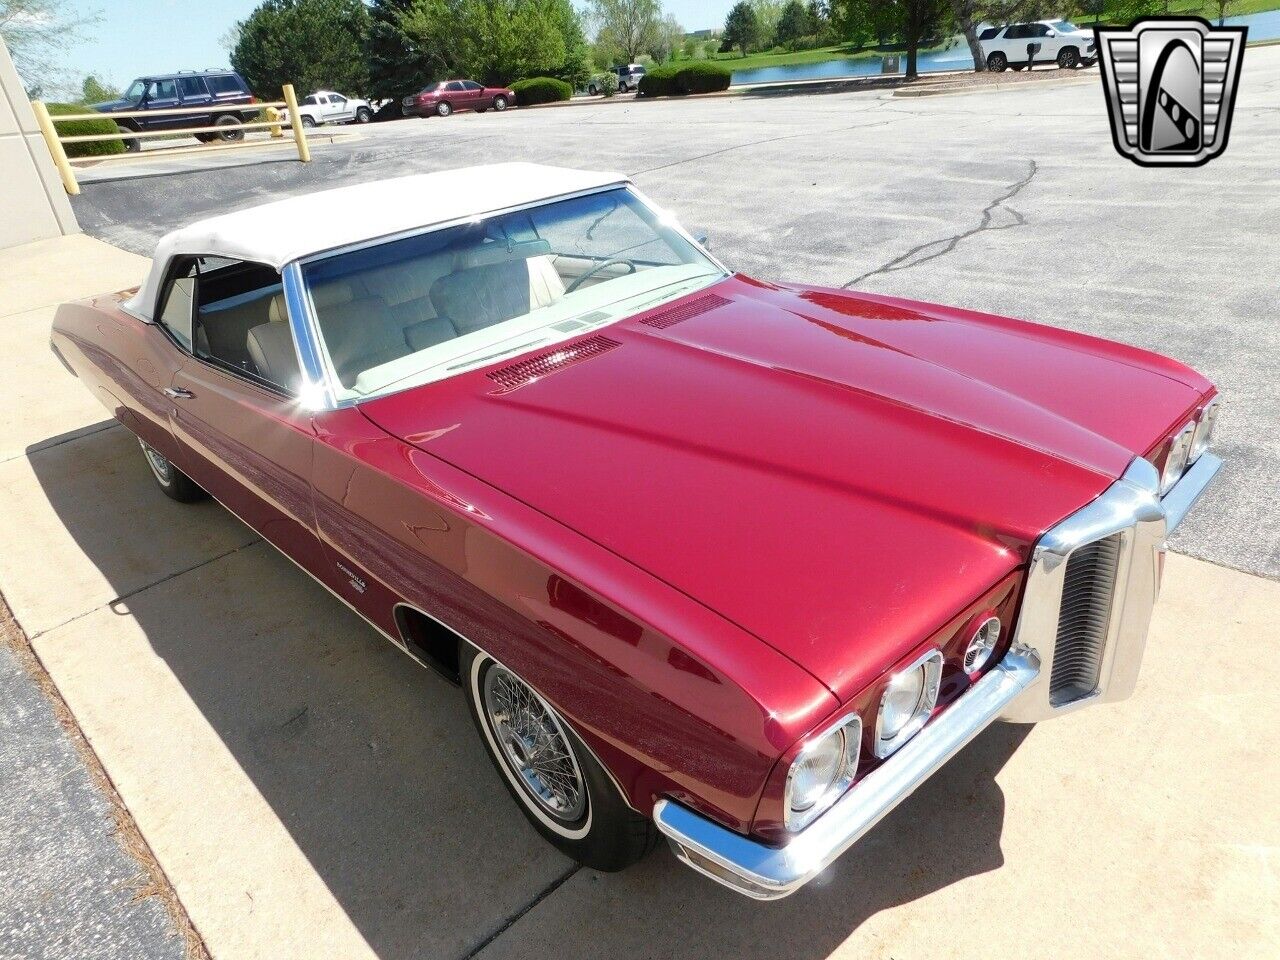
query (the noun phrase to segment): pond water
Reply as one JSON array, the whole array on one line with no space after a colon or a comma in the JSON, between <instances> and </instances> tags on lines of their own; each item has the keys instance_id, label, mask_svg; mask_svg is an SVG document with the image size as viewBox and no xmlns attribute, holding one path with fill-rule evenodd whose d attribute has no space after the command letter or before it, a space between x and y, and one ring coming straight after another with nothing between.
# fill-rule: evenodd
<instances>
[{"instance_id":1,"label":"pond water","mask_svg":"<svg viewBox=\"0 0 1280 960\"><path fill-rule=\"evenodd\" d=\"M767 67L733 71L732 86L788 81L833 79L881 75L881 62L878 56L864 58L840 58L814 63ZM961 41L948 49L920 54L918 67L921 73L973 69L973 61L966 44ZM1261 13L1227 18L1226 25L1248 25L1250 41L1280 38L1280 9ZM900 63L905 63L905 56L901 56Z\"/></svg>"}]
</instances>

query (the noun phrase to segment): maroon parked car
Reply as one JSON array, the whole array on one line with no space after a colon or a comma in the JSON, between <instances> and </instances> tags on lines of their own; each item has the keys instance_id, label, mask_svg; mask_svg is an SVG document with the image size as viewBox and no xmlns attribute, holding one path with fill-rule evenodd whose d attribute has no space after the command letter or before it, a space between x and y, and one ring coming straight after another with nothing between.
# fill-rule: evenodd
<instances>
[{"instance_id":1,"label":"maroon parked car","mask_svg":"<svg viewBox=\"0 0 1280 960\"><path fill-rule=\"evenodd\" d=\"M507 88L490 88L471 80L449 80L429 85L419 92L403 99L402 106L405 114L423 117L434 115L444 117L458 110L473 110L481 114L491 107L500 112L515 103L515 93Z\"/></svg>"},{"instance_id":2,"label":"maroon parked car","mask_svg":"<svg viewBox=\"0 0 1280 960\"><path fill-rule=\"evenodd\" d=\"M1220 400L1211 382L1173 359L1065 330L884 295L758 280L725 267L622 175L505 163L348 186L205 219L163 237L142 288L60 306L51 328L54 353L136 438L161 490L179 502L213 496L418 662L457 685L500 779L535 828L566 855L597 869L625 868L664 836L683 863L750 898L783 898L815 877L998 718L1028 724L1129 697L1136 687L1163 570L1164 545L1223 464L1209 448ZM1138 710L1097 725L1100 752L1114 737L1151 738ZM1082 827L1055 821L1049 794L1037 830L1068 838ZM1054 791L1080 789L1065 759ZM977 848L938 829L932 842ZM485 785L456 784L459 805ZM1166 670L1175 653L1152 651Z\"/></svg>"}]
</instances>

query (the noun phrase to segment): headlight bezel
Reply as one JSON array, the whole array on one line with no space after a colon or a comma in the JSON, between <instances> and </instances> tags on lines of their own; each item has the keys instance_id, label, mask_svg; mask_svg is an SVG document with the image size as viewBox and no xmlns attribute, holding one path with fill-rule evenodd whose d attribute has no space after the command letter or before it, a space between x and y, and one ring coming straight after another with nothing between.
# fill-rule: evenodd
<instances>
[{"instance_id":1,"label":"headlight bezel","mask_svg":"<svg viewBox=\"0 0 1280 960\"><path fill-rule=\"evenodd\" d=\"M861 714L856 710L850 710L809 737L789 765L783 793L783 817L785 829L789 832L800 831L832 806L854 784L860 760L863 729ZM821 794L809 805L799 811L792 806L796 775L802 761L831 737L840 737L840 762Z\"/></svg>"},{"instance_id":2,"label":"headlight bezel","mask_svg":"<svg viewBox=\"0 0 1280 960\"><path fill-rule=\"evenodd\" d=\"M1221 407L1221 397L1214 397L1201 411L1197 419L1188 456L1188 465L1193 464L1208 450L1212 441Z\"/></svg>"},{"instance_id":3,"label":"headlight bezel","mask_svg":"<svg viewBox=\"0 0 1280 960\"><path fill-rule=\"evenodd\" d=\"M1171 439L1160 476L1160 495L1165 496L1181 478L1190 463L1189 456L1197 424L1196 419L1186 423Z\"/></svg>"},{"instance_id":4,"label":"headlight bezel","mask_svg":"<svg viewBox=\"0 0 1280 960\"><path fill-rule=\"evenodd\" d=\"M944 658L941 649L934 648L922 654L906 666L895 671L882 691L877 710L874 744L873 749L875 756L882 759L890 756L920 731L928 721L937 705L940 689ZM885 702L896 685L904 681L918 671L921 675L922 683L920 692L910 718L891 735L885 736Z\"/></svg>"}]
</instances>

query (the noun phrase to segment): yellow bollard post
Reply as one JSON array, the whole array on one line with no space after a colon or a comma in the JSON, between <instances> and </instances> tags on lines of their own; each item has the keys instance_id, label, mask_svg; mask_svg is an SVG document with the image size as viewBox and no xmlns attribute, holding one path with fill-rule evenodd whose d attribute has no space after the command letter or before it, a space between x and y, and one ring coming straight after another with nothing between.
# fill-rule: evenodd
<instances>
[{"instance_id":1,"label":"yellow bollard post","mask_svg":"<svg viewBox=\"0 0 1280 960\"><path fill-rule=\"evenodd\" d=\"M31 105L55 166L68 195L79 195L81 191L53 122L44 103L36 99Z\"/></svg>"},{"instance_id":2,"label":"yellow bollard post","mask_svg":"<svg viewBox=\"0 0 1280 960\"><path fill-rule=\"evenodd\" d=\"M279 120L279 112L277 108L268 106L265 110L266 120L270 122L276 122L270 129L270 137L274 139L279 139L283 137L281 125L277 121Z\"/></svg>"},{"instance_id":3,"label":"yellow bollard post","mask_svg":"<svg viewBox=\"0 0 1280 960\"><path fill-rule=\"evenodd\" d=\"M283 94L289 114L290 123L296 144L300 161L305 163L311 160L310 152L300 114L293 84L284 84L283 89Z\"/></svg>"}]
</instances>

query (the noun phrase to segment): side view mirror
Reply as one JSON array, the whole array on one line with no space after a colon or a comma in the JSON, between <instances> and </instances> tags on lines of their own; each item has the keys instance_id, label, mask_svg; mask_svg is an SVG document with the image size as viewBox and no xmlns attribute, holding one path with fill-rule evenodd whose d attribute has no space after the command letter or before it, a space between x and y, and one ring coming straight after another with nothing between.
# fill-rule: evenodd
<instances>
[{"instance_id":1,"label":"side view mirror","mask_svg":"<svg viewBox=\"0 0 1280 960\"><path fill-rule=\"evenodd\" d=\"M1047 35L1049 37L1056 37L1057 35L1056 31L1052 30L1050 30Z\"/></svg>"}]
</instances>

